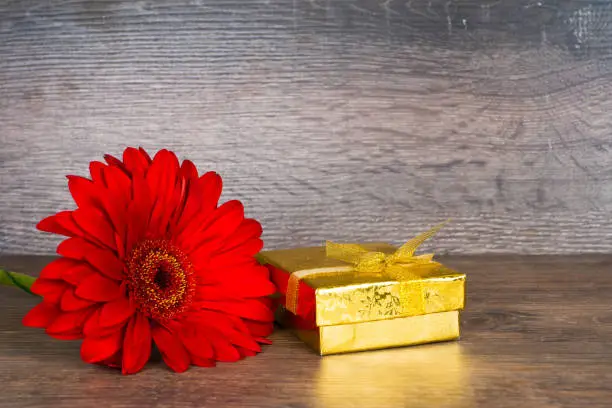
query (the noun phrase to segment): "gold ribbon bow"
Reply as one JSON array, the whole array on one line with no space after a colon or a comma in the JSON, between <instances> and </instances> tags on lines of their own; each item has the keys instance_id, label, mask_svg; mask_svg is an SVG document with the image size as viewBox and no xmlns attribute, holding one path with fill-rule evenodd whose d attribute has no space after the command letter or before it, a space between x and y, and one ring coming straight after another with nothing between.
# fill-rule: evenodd
<instances>
[{"instance_id":1,"label":"gold ribbon bow","mask_svg":"<svg viewBox=\"0 0 612 408\"><path fill-rule=\"evenodd\" d=\"M419 279L423 277L424 272L431 271L431 266L440 265L433 260L434 253L415 256L414 253L419 246L438 232L448 221L444 221L405 243L391 255L382 252L370 251L358 244L342 244L326 241L326 256L335 259L345 262L350 265L334 267L303 270L292 273L289 278L286 295L286 309L297 315L299 283L304 277L319 274L340 273L347 272L380 273L392 280L401 281L414 281L420 295L414 302L410 302L412 307L417 309L418 314L423 314L425 306L425 292L422 284ZM408 301L410 289L403 285L400 288L400 298L404 303Z\"/></svg>"}]
</instances>

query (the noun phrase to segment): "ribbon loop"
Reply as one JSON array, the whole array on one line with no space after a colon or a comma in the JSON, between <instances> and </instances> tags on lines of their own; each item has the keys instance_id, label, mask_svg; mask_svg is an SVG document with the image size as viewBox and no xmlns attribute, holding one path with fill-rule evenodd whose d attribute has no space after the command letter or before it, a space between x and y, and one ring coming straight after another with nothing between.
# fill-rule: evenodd
<instances>
[{"instance_id":1,"label":"ribbon loop","mask_svg":"<svg viewBox=\"0 0 612 408\"><path fill-rule=\"evenodd\" d=\"M390 262L394 263L398 262L402 263L407 262L414 260L414 254L416 250L422 244L428 239L432 237L442 228L450 221L448 220L435 226L429 230L411 239L400 247L394 254L390 255ZM433 254L430 255L433 257Z\"/></svg>"},{"instance_id":2,"label":"ribbon loop","mask_svg":"<svg viewBox=\"0 0 612 408\"><path fill-rule=\"evenodd\" d=\"M368 252L361 256L355 263L355 270L359 272L383 272L386 268L386 263L387 255L381 252Z\"/></svg>"}]
</instances>

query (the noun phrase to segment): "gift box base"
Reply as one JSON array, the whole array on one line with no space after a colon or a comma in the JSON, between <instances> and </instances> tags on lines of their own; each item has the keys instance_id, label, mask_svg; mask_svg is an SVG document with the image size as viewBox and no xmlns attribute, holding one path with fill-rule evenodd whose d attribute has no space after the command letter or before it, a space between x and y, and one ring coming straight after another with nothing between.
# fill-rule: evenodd
<instances>
[{"instance_id":1,"label":"gift box base","mask_svg":"<svg viewBox=\"0 0 612 408\"><path fill-rule=\"evenodd\" d=\"M423 315L341 325L316 327L318 328L310 330L293 330L299 338L322 355L326 355L388 348L430 343L457 339L460 335L459 316L459 310Z\"/></svg>"}]
</instances>

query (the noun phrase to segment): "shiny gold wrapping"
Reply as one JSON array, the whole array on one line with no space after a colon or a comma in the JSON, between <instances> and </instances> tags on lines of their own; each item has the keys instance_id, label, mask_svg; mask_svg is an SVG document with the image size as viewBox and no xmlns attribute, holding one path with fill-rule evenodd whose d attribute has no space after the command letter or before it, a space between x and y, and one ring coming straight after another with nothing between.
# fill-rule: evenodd
<instances>
[{"instance_id":1,"label":"shiny gold wrapping","mask_svg":"<svg viewBox=\"0 0 612 408\"><path fill-rule=\"evenodd\" d=\"M310 247L284 250L266 251L259 254L260 261L290 273L315 269L322 270L330 270L330 272L306 275L301 279L315 291L316 311L316 326L322 327L392 319L396 318L458 310L464 308L465 275L449 269L438 263L433 262L420 268L419 278L403 281L391 280L386 274L355 271L341 261L327 257L324 247ZM397 249L393 246L382 242L361 245L370 250L391 254Z\"/></svg>"},{"instance_id":2,"label":"shiny gold wrapping","mask_svg":"<svg viewBox=\"0 0 612 408\"><path fill-rule=\"evenodd\" d=\"M322 355L334 354L387 348L452 340L457 339L460 335L458 310L417 316L396 318L392 319L341 325L319 327L312 330L293 330L299 338Z\"/></svg>"}]
</instances>

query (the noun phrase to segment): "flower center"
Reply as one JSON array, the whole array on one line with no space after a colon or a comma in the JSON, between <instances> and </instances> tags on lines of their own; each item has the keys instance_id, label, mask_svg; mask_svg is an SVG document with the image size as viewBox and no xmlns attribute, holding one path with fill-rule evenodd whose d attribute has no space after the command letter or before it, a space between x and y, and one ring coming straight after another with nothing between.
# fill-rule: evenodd
<instances>
[{"instance_id":1,"label":"flower center","mask_svg":"<svg viewBox=\"0 0 612 408\"><path fill-rule=\"evenodd\" d=\"M195 290L195 277L192 264L184 253L167 240L145 240L134 247L127 260L127 286L132 298L137 304L140 311L150 317L157 320L168 320L185 311L192 301Z\"/></svg>"}]
</instances>

